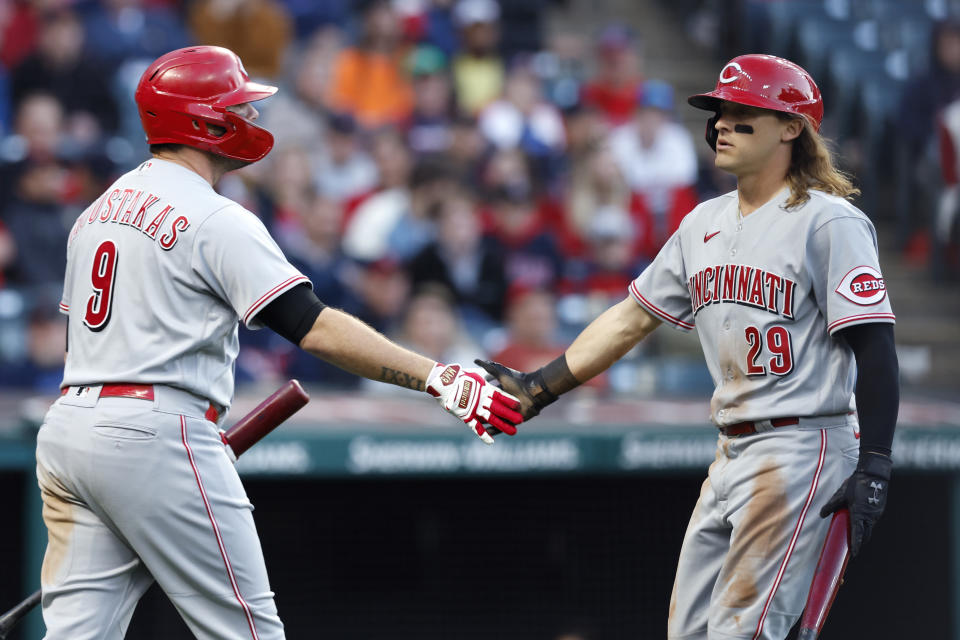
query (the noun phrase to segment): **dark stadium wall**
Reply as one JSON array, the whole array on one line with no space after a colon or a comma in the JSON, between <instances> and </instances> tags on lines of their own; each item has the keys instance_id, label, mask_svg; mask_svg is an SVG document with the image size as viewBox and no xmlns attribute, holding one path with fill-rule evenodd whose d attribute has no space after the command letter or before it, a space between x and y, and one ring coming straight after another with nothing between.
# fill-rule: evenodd
<instances>
[{"instance_id":1,"label":"dark stadium wall","mask_svg":"<svg viewBox=\"0 0 960 640\"><path fill-rule=\"evenodd\" d=\"M598 476L395 479L298 482L246 480L278 605L289 638L345 640L553 640L565 632L579 630L585 640L663 639L674 566L689 513L699 492L701 477L683 474L666 476ZM900 474L892 485L888 510L872 541L852 563L822 639L858 637L880 640L907 637L950 638L950 476ZM140 604L127 637L131 640L191 638L166 598L154 587ZM6 567L19 567L19 527L6 527L0 535L0 557ZM16 601L19 570L6 572L0 588L4 604ZM16 475L1 477L5 502L21 496ZM910 615L884 616L884 611L902 611L908 602Z\"/></svg>"}]
</instances>

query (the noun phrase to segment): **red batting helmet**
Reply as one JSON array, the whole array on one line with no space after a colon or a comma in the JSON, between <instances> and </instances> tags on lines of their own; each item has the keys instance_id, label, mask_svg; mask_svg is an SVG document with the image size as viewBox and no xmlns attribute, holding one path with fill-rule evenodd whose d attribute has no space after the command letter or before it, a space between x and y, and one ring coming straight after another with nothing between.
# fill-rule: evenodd
<instances>
[{"instance_id":1,"label":"red batting helmet","mask_svg":"<svg viewBox=\"0 0 960 640\"><path fill-rule=\"evenodd\" d=\"M227 107L263 99L274 94L278 88L250 81L239 57L229 49L213 46L197 46L175 50L160 57L147 68L139 82L135 96L148 144L178 143L208 151L221 156L251 162L262 159L272 148L275 139L269 132L237 114L227 110ZM226 130L221 136L208 131L207 124Z\"/></svg>"},{"instance_id":2,"label":"red batting helmet","mask_svg":"<svg viewBox=\"0 0 960 640\"><path fill-rule=\"evenodd\" d=\"M687 102L697 108L718 112L721 100L802 116L818 132L823 116L823 104L819 89L811 76L803 68L785 59L770 55L758 54L738 56L726 64L721 71L714 91L689 97ZM716 136L715 129L711 139L711 130L716 122L713 118L708 124L707 139L711 147L715 147Z\"/></svg>"}]
</instances>

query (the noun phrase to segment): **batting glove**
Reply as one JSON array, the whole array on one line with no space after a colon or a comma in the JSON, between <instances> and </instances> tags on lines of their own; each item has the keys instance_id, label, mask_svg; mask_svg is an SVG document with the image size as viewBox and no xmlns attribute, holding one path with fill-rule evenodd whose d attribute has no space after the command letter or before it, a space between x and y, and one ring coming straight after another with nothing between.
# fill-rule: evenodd
<instances>
[{"instance_id":1,"label":"batting glove","mask_svg":"<svg viewBox=\"0 0 960 640\"><path fill-rule=\"evenodd\" d=\"M524 419L518 411L521 405L515 397L488 383L483 370L478 368L464 368L458 364L447 365L437 362L426 380L426 392L437 399L443 408L464 422L485 443L491 446L494 442L492 435L484 428L483 422L509 435L516 435L516 426Z\"/></svg>"},{"instance_id":2,"label":"batting glove","mask_svg":"<svg viewBox=\"0 0 960 640\"><path fill-rule=\"evenodd\" d=\"M856 556L862 545L869 540L872 530L884 511L892 467L892 459L885 454L869 451L863 451L854 474L845 480L838 490L821 510L820 515L825 518L841 508L848 507L850 516L849 542L851 555Z\"/></svg>"},{"instance_id":3,"label":"batting glove","mask_svg":"<svg viewBox=\"0 0 960 640\"><path fill-rule=\"evenodd\" d=\"M531 373L522 372L505 366L495 361L476 359L475 363L479 365L490 375L496 378L501 387L512 394L520 400L520 411L524 419L528 420L538 415L543 408L557 400L558 396L550 391L544 381L541 370Z\"/></svg>"}]
</instances>

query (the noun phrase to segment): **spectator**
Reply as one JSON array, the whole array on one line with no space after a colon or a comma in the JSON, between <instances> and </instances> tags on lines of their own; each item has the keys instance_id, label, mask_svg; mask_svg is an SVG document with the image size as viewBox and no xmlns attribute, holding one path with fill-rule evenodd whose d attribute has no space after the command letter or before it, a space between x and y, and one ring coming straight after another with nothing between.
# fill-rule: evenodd
<instances>
[{"instance_id":1,"label":"spectator","mask_svg":"<svg viewBox=\"0 0 960 640\"><path fill-rule=\"evenodd\" d=\"M902 134L902 141L909 146L912 156L916 158L929 149L934 141L935 125L939 112L954 100L960 99L960 19L950 19L940 22L935 26L931 40L930 68L927 72L909 81L905 87L902 96L898 126Z\"/></svg>"},{"instance_id":2,"label":"spectator","mask_svg":"<svg viewBox=\"0 0 960 640\"><path fill-rule=\"evenodd\" d=\"M508 182L494 189L490 199L491 220L494 235L504 247L504 270L511 289L550 289L555 285L561 273L563 257L549 221L538 206L537 199L530 184L525 182Z\"/></svg>"},{"instance_id":3,"label":"spectator","mask_svg":"<svg viewBox=\"0 0 960 640\"><path fill-rule=\"evenodd\" d=\"M372 191L347 204L345 223L344 250L352 258L365 261L373 261L385 256L388 250L389 235L409 206L409 185L412 163L410 153L399 133L394 130L383 130L375 136L372 143L372 155L378 171L379 183Z\"/></svg>"},{"instance_id":4,"label":"spectator","mask_svg":"<svg viewBox=\"0 0 960 640\"><path fill-rule=\"evenodd\" d=\"M612 208L623 211L628 211L631 201L631 191L611 151L609 144L602 142L594 145L574 164L571 179L571 186L567 194L565 210L567 226L572 235L567 241L568 252L578 253L584 250L583 240L587 238L596 213L602 208ZM635 230L631 229L630 237L635 237Z\"/></svg>"},{"instance_id":5,"label":"spectator","mask_svg":"<svg viewBox=\"0 0 960 640\"><path fill-rule=\"evenodd\" d=\"M292 225L297 227L305 211L309 208L315 192L309 158L305 149L297 146L289 146L275 152L270 164L267 175L259 183L266 201L267 207L262 216L272 228L277 229Z\"/></svg>"},{"instance_id":6,"label":"spectator","mask_svg":"<svg viewBox=\"0 0 960 640\"><path fill-rule=\"evenodd\" d=\"M74 220L66 204L86 196L84 181L87 174L61 160L59 154L63 141L63 109L54 97L44 94L35 94L23 99L17 114L15 130L23 154L0 166L0 221L6 225L15 242L17 254L9 272L10 282L27 286L38 286L62 281L65 265L65 250L67 235Z\"/></svg>"},{"instance_id":7,"label":"spectator","mask_svg":"<svg viewBox=\"0 0 960 640\"><path fill-rule=\"evenodd\" d=\"M480 115L478 125L485 138L495 147L501 149L520 148L531 157L543 160L548 174L550 169L545 164L561 153L565 146L565 133L562 119L558 110L543 99L539 79L529 64L517 64L508 77L503 98L487 106Z\"/></svg>"},{"instance_id":8,"label":"spectator","mask_svg":"<svg viewBox=\"0 0 960 640\"><path fill-rule=\"evenodd\" d=\"M443 287L427 286L418 290L408 302L400 332L397 336L397 342L441 362L471 362L480 349L462 329L449 291Z\"/></svg>"},{"instance_id":9,"label":"spectator","mask_svg":"<svg viewBox=\"0 0 960 640\"><path fill-rule=\"evenodd\" d=\"M621 300L630 283L649 262L635 256L634 249L635 226L627 211L614 205L606 205L598 208L590 221L587 234L588 252L585 259L573 262L568 268L564 290L587 297L592 315L581 319L587 322L617 301Z\"/></svg>"},{"instance_id":10,"label":"spectator","mask_svg":"<svg viewBox=\"0 0 960 640\"><path fill-rule=\"evenodd\" d=\"M607 26L600 32L596 45L597 72L595 78L584 87L582 101L586 104L597 108L606 115L611 125L616 126L630 121L636 107L638 94L642 83L642 60L639 54L637 41L633 31L624 25L616 23Z\"/></svg>"},{"instance_id":11,"label":"spectator","mask_svg":"<svg viewBox=\"0 0 960 640\"><path fill-rule=\"evenodd\" d=\"M341 223L343 212L342 206L334 200L318 195L313 198L308 207L301 211L299 224L290 224L278 230L277 240L292 263L309 278L318 297L330 306L341 307L349 305L351 274L354 270L352 262L344 255L341 244Z\"/></svg>"},{"instance_id":12,"label":"spectator","mask_svg":"<svg viewBox=\"0 0 960 640\"><path fill-rule=\"evenodd\" d=\"M352 286L354 295L343 309L356 316L380 332L389 335L397 331L410 291L410 280L399 262L390 258L382 258L377 260L361 263Z\"/></svg>"},{"instance_id":13,"label":"spectator","mask_svg":"<svg viewBox=\"0 0 960 640\"><path fill-rule=\"evenodd\" d=\"M19 0L0 4L0 67L14 68L34 50L40 29L40 13L38 3L27 0Z\"/></svg>"},{"instance_id":14,"label":"spectator","mask_svg":"<svg viewBox=\"0 0 960 640\"><path fill-rule=\"evenodd\" d=\"M413 101L412 90L404 69L400 38L400 22L388 0L365 0L362 12L362 32L358 43L340 53L335 63L332 83L327 98L328 107L334 111L351 113L364 128L370 129L385 125L400 125L410 117Z\"/></svg>"},{"instance_id":15,"label":"spectator","mask_svg":"<svg viewBox=\"0 0 960 640\"><path fill-rule=\"evenodd\" d=\"M505 71L503 62L498 52L500 8L495 0L459 0L454 8L454 20L460 30L461 52L455 59L453 65L453 76L459 111L474 117L487 105L499 97L503 90Z\"/></svg>"},{"instance_id":16,"label":"spectator","mask_svg":"<svg viewBox=\"0 0 960 640\"><path fill-rule=\"evenodd\" d=\"M473 185L480 181L486 144L476 125L476 119L461 115L453 120L450 127L450 146L447 152L446 157L455 173Z\"/></svg>"},{"instance_id":17,"label":"spectator","mask_svg":"<svg viewBox=\"0 0 960 640\"><path fill-rule=\"evenodd\" d=\"M99 3L92 4L85 14L86 43L92 54L108 66L102 72L109 73L127 60L137 58L151 60L165 53L189 45L189 38L177 15L169 8L157 5L149 5L143 0L104 0Z\"/></svg>"},{"instance_id":18,"label":"spectator","mask_svg":"<svg viewBox=\"0 0 960 640\"><path fill-rule=\"evenodd\" d=\"M938 260L933 264L935 277L943 277L948 271L952 277L960 273L960 254L956 240L956 223L960 207L960 99L946 106L939 118L939 141L943 185L938 196L933 235L934 245L938 251Z\"/></svg>"},{"instance_id":19,"label":"spectator","mask_svg":"<svg viewBox=\"0 0 960 640\"><path fill-rule=\"evenodd\" d=\"M931 40L930 68L927 72L909 81L903 89L897 126L904 173L899 199L900 203L904 251L908 260L918 264L927 262L930 256L930 232L927 226L930 218L922 213L938 207L933 194L940 188L941 168L938 163L936 125L949 104L960 98L960 19L950 19L940 22L935 26Z\"/></svg>"},{"instance_id":20,"label":"spectator","mask_svg":"<svg viewBox=\"0 0 960 640\"><path fill-rule=\"evenodd\" d=\"M408 267L414 289L432 284L444 287L452 293L455 302L471 328L478 327L482 330L501 320L507 291L507 282L504 269L502 248L492 237L483 234L481 220L475 201L467 191L459 190L442 201L438 218L436 239L413 258Z\"/></svg>"},{"instance_id":21,"label":"spectator","mask_svg":"<svg viewBox=\"0 0 960 640\"><path fill-rule=\"evenodd\" d=\"M341 221L343 213L342 205L336 201L322 196L315 196L308 207L300 212L299 224L288 224L280 228L275 237L291 263L310 279L314 292L325 304L337 308L359 308L359 302L352 287L357 277L357 266L343 254L341 243ZM281 367L285 376L295 378L305 382L316 382L340 388L356 388L360 382L357 378L341 369L313 357L284 340L274 340L264 347L279 350L282 355Z\"/></svg>"},{"instance_id":22,"label":"spectator","mask_svg":"<svg viewBox=\"0 0 960 640\"><path fill-rule=\"evenodd\" d=\"M578 107L581 101L580 96L586 76L585 56L586 42L580 35L573 33L564 33L553 36L548 50L534 54L533 60L544 86L544 94L549 102L565 113Z\"/></svg>"},{"instance_id":23,"label":"spectator","mask_svg":"<svg viewBox=\"0 0 960 640\"><path fill-rule=\"evenodd\" d=\"M66 319L58 310L58 300L61 289L56 283L49 287L39 287L15 298L7 298L6 302L16 299L14 306L21 304L23 317L15 324L20 325L16 330L12 325L4 327L5 332L15 331L19 343L15 349L8 349L12 334L7 334L3 351L5 361L0 369L0 385L19 388L31 392L50 394L58 392L63 370L63 359L66 346ZM7 291L7 296L14 295Z\"/></svg>"},{"instance_id":24,"label":"spectator","mask_svg":"<svg viewBox=\"0 0 960 640\"><path fill-rule=\"evenodd\" d=\"M507 344L500 350L490 358L512 368L523 371L536 370L561 355L564 350L563 346L557 339L556 302L553 293L544 289L518 290L510 299L506 313L506 322L508 335Z\"/></svg>"},{"instance_id":25,"label":"spectator","mask_svg":"<svg viewBox=\"0 0 960 640\"><path fill-rule=\"evenodd\" d=\"M415 167L411 176L408 205L391 230L388 238L389 254L403 261L409 260L434 239L436 223L441 205L454 189L456 182L455 177L442 158L424 159Z\"/></svg>"},{"instance_id":26,"label":"spectator","mask_svg":"<svg viewBox=\"0 0 960 640\"><path fill-rule=\"evenodd\" d=\"M325 151L324 124L327 117L326 93L331 81L335 61L342 48L343 33L333 25L321 29L307 39L295 55L290 56L293 63L289 76L283 83L291 90L281 90L265 104L258 122L273 134L275 139L275 148L279 149L291 144L303 147L316 153Z\"/></svg>"},{"instance_id":27,"label":"spectator","mask_svg":"<svg viewBox=\"0 0 960 640\"><path fill-rule=\"evenodd\" d=\"M377 183L377 167L360 143L359 132L356 122L350 114L330 114L325 142L317 151L312 158L314 181L317 191L324 196L341 203L346 202L370 191Z\"/></svg>"},{"instance_id":28,"label":"spectator","mask_svg":"<svg viewBox=\"0 0 960 640\"><path fill-rule=\"evenodd\" d=\"M421 45L412 52L408 64L412 78L414 93L414 107L407 134L407 141L414 154L420 155L442 153L446 152L451 145L452 101L452 90L446 67L446 58L440 50L428 45Z\"/></svg>"},{"instance_id":29,"label":"spectator","mask_svg":"<svg viewBox=\"0 0 960 640\"><path fill-rule=\"evenodd\" d=\"M651 259L678 226L683 217L696 205L697 158L692 137L684 127L673 120L673 88L664 82L652 80L644 83L635 119L612 132L610 139L611 149L634 196L631 211L638 224L638 250Z\"/></svg>"},{"instance_id":30,"label":"spectator","mask_svg":"<svg viewBox=\"0 0 960 640\"><path fill-rule=\"evenodd\" d=\"M428 5L425 16L426 20L425 30L423 41L439 48L448 59L454 55L459 45L457 32L452 9L455 0L428 0Z\"/></svg>"},{"instance_id":31,"label":"spectator","mask_svg":"<svg viewBox=\"0 0 960 640\"><path fill-rule=\"evenodd\" d=\"M569 109L564 114L565 126L567 138L567 157L575 165L579 164L585 155L589 155L598 144L606 143L611 128L605 114L597 107L588 103L581 102Z\"/></svg>"},{"instance_id":32,"label":"spectator","mask_svg":"<svg viewBox=\"0 0 960 640\"><path fill-rule=\"evenodd\" d=\"M222 46L231 49L243 60L250 75L273 78L279 75L285 51L291 41L293 28L291 17L285 5L275 0L199 0L190 5L188 17L188 23L195 38L201 44Z\"/></svg>"},{"instance_id":33,"label":"spectator","mask_svg":"<svg viewBox=\"0 0 960 640\"><path fill-rule=\"evenodd\" d=\"M29 364L21 370L20 386L28 387L34 391L50 394L58 393L63 372L63 360L66 349L66 333L67 319L59 312L57 304L58 296L54 295L56 288L35 292L33 308L28 317L27 334L27 349Z\"/></svg>"},{"instance_id":34,"label":"spectator","mask_svg":"<svg viewBox=\"0 0 960 640\"><path fill-rule=\"evenodd\" d=\"M31 93L44 92L53 95L65 109L66 126L72 138L87 144L95 142L103 132L111 132L117 129L118 111L109 88L109 78L98 64L84 53L84 28L74 13L62 10L47 17L42 23L36 51L13 69L11 87L15 106Z\"/></svg>"}]
</instances>

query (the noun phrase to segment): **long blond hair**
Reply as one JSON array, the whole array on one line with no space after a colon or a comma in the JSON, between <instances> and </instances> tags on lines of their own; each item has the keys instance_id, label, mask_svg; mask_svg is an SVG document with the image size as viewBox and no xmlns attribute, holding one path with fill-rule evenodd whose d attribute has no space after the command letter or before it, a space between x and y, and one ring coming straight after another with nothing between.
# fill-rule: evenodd
<instances>
[{"instance_id":1,"label":"long blond hair","mask_svg":"<svg viewBox=\"0 0 960 640\"><path fill-rule=\"evenodd\" d=\"M804 121L804 127L800 135L793 143L791 161L787 176L787 182L792 192L786 203L786 209L804 204L810 197L809 190L814 189L851 200L860 194L860 190L853 184L851 176L834 165L835 158L827 140L814 130L808 123ZM777 113L779 117L790 118L795 116Z\"/></svg>"}]
</instances>

